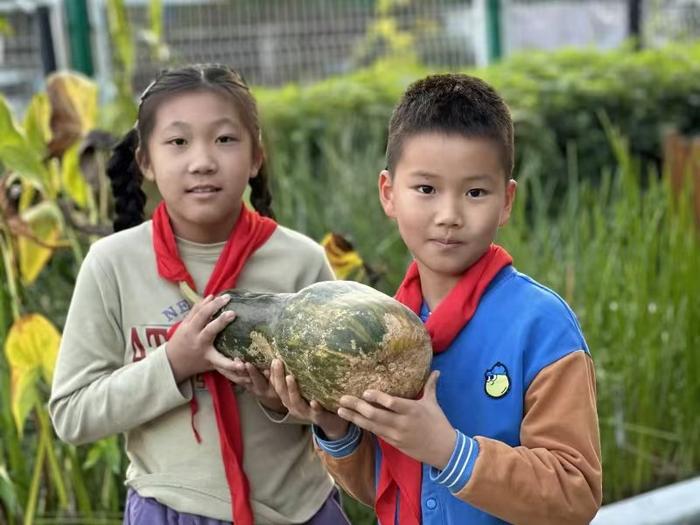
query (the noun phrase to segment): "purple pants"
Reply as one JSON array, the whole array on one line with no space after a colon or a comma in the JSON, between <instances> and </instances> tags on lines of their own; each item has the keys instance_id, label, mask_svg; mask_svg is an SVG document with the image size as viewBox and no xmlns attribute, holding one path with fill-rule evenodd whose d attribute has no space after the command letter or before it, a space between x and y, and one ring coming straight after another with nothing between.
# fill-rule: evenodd
<instances>
[{"instance_id":1,"label":"purple pants","mask_svg":"<svg viewBox=\"0 0 700 525\"><path fill-rule=\"evenodd\" d=\"M223 521L187 513L180 513L158 502L152 498L144 498L129 487L123 521L123 525L231 525L231 522ZM342 510L339 491L334 488L330 495L319 510L305 525L350 525L350 521Z\"/></svg>"}]
</instances>

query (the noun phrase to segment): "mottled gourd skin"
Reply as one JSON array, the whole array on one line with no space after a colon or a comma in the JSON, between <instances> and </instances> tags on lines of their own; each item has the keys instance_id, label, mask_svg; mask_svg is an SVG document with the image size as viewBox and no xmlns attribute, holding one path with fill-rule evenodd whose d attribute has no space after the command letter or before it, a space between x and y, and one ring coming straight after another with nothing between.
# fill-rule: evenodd
<instances>
[{"instance_id":1,"label":"mottled gourd skin","mask_svg":"<svg viewBox=\"0 0 700 525\"><path fill-rule=\"evenodd\" d=\"M390 297L367 286L351 281L328 281L311 285L294 294L258 294L233 290L226 291L233 297L225 309L235 310L237 317L216 338L214 345L223 354L251 362L262 368L267 367L275 356L281 358L289 372L294 375L305 398L318 400L326 409L336 411L339 397L345 394L359 396L369 387L397 396L413 398L420 392L429 374L432 351L429 335L420 319L411 311Z\"/></svg>"}]
</instances>

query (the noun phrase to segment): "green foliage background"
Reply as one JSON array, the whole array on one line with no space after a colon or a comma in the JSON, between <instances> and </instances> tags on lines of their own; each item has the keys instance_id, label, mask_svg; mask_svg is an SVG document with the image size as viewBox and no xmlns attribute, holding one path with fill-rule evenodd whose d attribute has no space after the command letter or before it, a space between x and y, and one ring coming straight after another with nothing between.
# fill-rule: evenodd
<instances>
[{"instance_id":1,"label":"green foliage background","mask_svg":"<svg viewBox=\"0 0 700 525\"><path fill-rule=\"evenodd\" d=\"M700 422L696 416L700 393L700 361L696 350L700 342L700 246L688 195L675 199L661 172L661 144L667 128L697 135L700 125L700 43L639 52L624 49L607 53L576 50L522 55L474 73L492 83L507 98L516 122L518 200L511 223L498 238L514 256L516 267L561 293L578 314L596 363L607 502L700 473ZM255 89L264 121L264 132L274 179L274 206L282 223L318 239L331 229L350 237L367 263L382 276L376 286L391 294L410 259L393 225L383 216L376 197L376 175L383 166L386 125L394 104L409 82L431 72L418 65L384 60L360 72L307 86L290 85L280 89ZM125 462L116 437L84 448L52 442L68 492L68 506L62 507L51 477L42 478L36 506L37 523L62 523L70 516L82 516L85 523L116 522L125 491L121 485ZM37 429L42 421L31 419L20 439L10 413L9 367L0 357L0 521L20 522L26 514L31 471L37 467ZM59 249L34 284L21 288L24 309L44 312L58 327L62 326L79 262L70 249ZM105 109L101 119L123 132L131 120L114 118L133 110L133 100L120 93L124 111ZM0 288L0 340L12 321L10 299L4 286ZM371 523L371 513L351 502L347 505L355 524ZM64 226L84 250L92 238ZM40 391L45 401L49 389L44 383Z\"/></svg>"}]
</instances>

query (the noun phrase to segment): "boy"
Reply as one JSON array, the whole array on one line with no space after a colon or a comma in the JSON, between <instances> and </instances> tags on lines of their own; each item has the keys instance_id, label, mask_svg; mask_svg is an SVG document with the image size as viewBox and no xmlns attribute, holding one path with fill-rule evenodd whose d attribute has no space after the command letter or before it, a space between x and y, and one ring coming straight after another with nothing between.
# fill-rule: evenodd
<instances>
[{"instance_id":1,"label":"boy","mask_svg":"<svg viewBox=\"0 0 700 525\"><path fill-rule=\"evenodd\" d=\"M462 75L436 75L411 85L394 111L389 127L386 169L379 174L379 197L386 214L397 222L400 234L414 258L396 297L421 316L432 337L434 350L433 371L419 400L407 400L370 390L360 399L344 395L337 416L301 399L292 376L285 377L281 362L273 362L272 383L291 414L315 422L315 442L330 473L350 494L376 509L380 525L503 523L558 524L589 523L601 503L601 467L593 364L575 316L559 296L514 269L506 251L492 243L499 227L508 222L517 186L511 175L513 167L513 125L507 106L492 88L478 79Z\"/></svg>"}]
</instances>

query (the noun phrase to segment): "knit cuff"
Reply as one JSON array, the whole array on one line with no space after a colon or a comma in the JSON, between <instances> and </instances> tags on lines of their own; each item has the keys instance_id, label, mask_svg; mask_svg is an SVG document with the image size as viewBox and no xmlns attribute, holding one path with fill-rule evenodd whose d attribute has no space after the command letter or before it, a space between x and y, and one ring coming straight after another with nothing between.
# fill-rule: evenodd
<instances>
[{"instance_id":1,"label":"knit cuff","mask_svg":"<svg viewBox=\"0 0 700 525\"><path fill-rule=\"evenodd\" d=\"M432 481L447 487L453 493L459 492L467 483L470 479L479 450L479 446L477 441L456 430L457 436L455 447L448 463L442 471L431 466L430 473L431 482Z\"/></svg>"},{"instance_id":2,"label":"knit cuff","mask_svg":"<svg viewBox=\"0 0 700 525\"><path fill-rule=\"evenodd\" d=\"M358 448L362 434L360 428L350 423L347 434L338 440L328 440L322 429L316 425L312 425L314 439L319 448L333 457L338 458L346 457L354 452Z\"/></svg>"}]
</instances>

